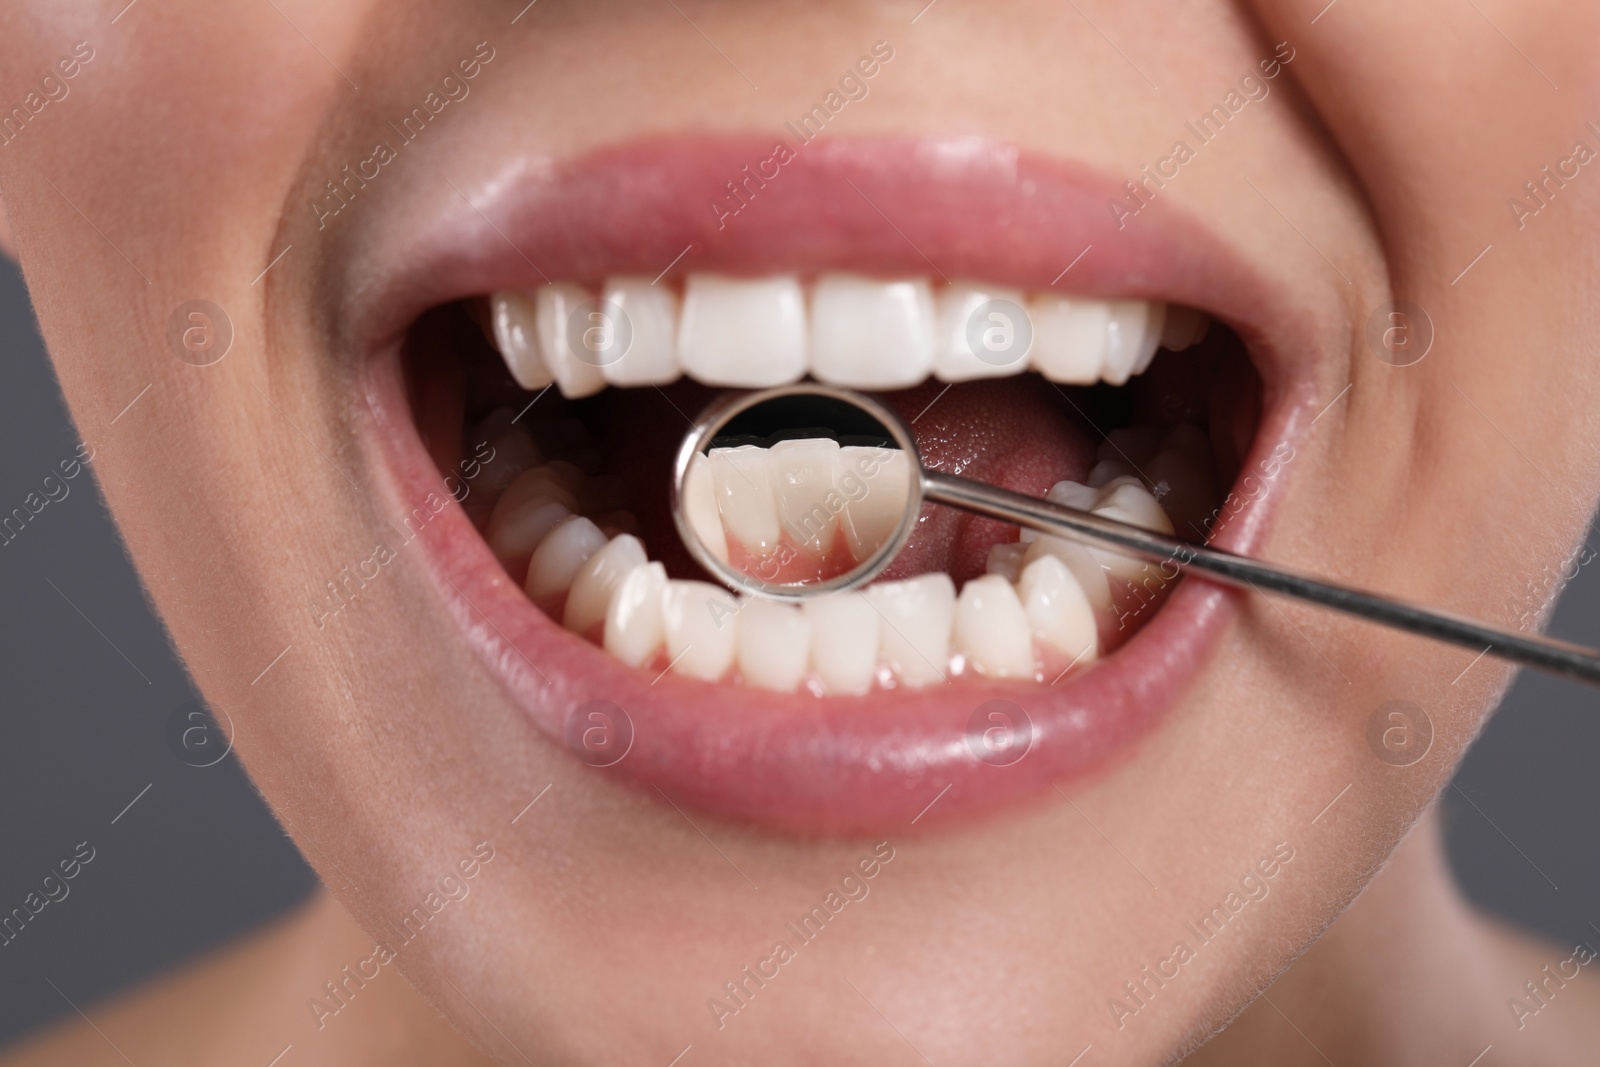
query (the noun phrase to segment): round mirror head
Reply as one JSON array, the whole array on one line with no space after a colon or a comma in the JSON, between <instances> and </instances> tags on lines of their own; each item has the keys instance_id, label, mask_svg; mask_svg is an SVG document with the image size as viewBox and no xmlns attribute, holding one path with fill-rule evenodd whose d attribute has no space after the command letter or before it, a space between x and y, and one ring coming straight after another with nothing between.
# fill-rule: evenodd
<instances>
[{"instance_id":1,"label":"round mirror head","mask_svg":"<svg viewBox=\"0 0 1600 1067\"><path fill-rule=\"evenodd\" d=\"M908 541L922 503L921 467L913 436L900 418L877 401L846 390L808 383L765 390L719 401L703 414L681 446L674 468L673 512L680 535L691 554L713 575L736 590L773 599L793 600L866 583L885 569Z\"/></svg>"}]
</instances>

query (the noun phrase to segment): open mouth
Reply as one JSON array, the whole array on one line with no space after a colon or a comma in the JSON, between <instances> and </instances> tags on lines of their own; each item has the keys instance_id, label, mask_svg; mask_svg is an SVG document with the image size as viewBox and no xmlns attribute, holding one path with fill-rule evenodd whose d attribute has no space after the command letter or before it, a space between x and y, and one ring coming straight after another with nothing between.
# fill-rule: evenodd
<instances>
[{"instance_id":1,"label":"open mouth","mask_svg":"<svg viewBox=\"0 0 1600 1067\"><path fill-rule=\"evenodd\" d=\"M458 234L421 259L454 267L445 285L404 273L370 393L401 494L444 488L462 504L432 550L445 597L517 704L579 757L694 805L807 833L853 832L971 812L1104 767L1182 694L1232 613L1229 598L1212 587L1183 588L1175 569L926 504L893 567L869 585L789 605L740 596L713 582L684 548L671 513L672 458L699 411L728 391L814 380L871 393L910 423L925 465L1202 542L1262 511L1259 492L1225 492L1287 433L1286 403L1228 318L1260 300L1241 285L1189 284L1164 297L1143 256L1150 236L1126 237L1112 269L1080 271L1081 288L943 233L945 198L996 192L1050 184L1058 200L1086 199L1083 176L982 167L961 170L923 214L896 192L930 183L926 150L879 144L815 152L763 201L771 220L729 236L683 206L744 144L667 143L593 158L531 182L503 206L512 233L491 224L509 252L472 253ZM712 552L755 564L782 557L790 578L827 577L861 560L899 515L893 492L850 492L855 460L878 445L847 434L804 440L724 439L689 470L684 509ZM1052 234L1010 221L998 231L1017 248L1094 228L1079 203L1050 205ZM631 218L580 216L598 186L634 181L644 158L656 193L634 192ZM1225 274L1215 249L1178 243L1170 259ZM876 197L901 205L890 253ZM655 276L639 267L673 246L686 251ZM839 187L873 210L839 209Z\"/></svg>"},{"instance_id":2,"label":"open mouth","mask_svg":"<svg viewBox=\"0 0 1600 1067\"><path fill-rule=\"evenodd\" d=\"M777 386L809 377L877 393L911 422L926 463L1160 531L1202 540L1219 510L1219 474L1231 480L1240 461L1233 432L1254 429L1253 391L1208 392L1209 382L1253 375L1236 337L1192 310L1146 301L1108 301L987 286L834 274L745 278L692 274L678 282L616 276L593 286L561 282L442 309L407 347L413 394L462 396L462 412L427 408L440 475L457 475L460 499L496 560L542 614L609 653L620 667L821 698L993 678L1051 684L1119 646L1155 614L1176 570L925 504L910 542L883 579L797 605L763 602L712 585L684 550L668 507L670 463L687 423L720 389ZM725 439L688 469L683 507L711 553L798 583L846 572L875 552L904 511L905 454L858 474L882 444L851 435L780 440Z\"/></svg>"}]
</instances>

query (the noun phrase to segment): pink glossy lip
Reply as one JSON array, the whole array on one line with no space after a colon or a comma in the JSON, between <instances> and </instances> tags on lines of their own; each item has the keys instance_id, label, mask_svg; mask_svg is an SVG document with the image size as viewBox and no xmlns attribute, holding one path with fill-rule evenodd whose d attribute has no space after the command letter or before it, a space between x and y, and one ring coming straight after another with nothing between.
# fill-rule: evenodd
<instances>
[{"instance_id":1,"label":"pink glossy lip","mask_svg":"<svg viewBox=\"0 0 1600 1067\"><path fill-rule=\"evenodd\" d=\"M562 163L515 161L462 203L458 197L409 231L370 226L351 261L356 288L342 323L367 359L368 395L375 431L366 441L395 481L396 499L416 499L439 488L441 478L416 434L399 374L398 341L407 324L429 306L502 288L529 288L548 280L706 270L746 273L827 269L981 279L1046 290L1077 259L1061 288L1088 294L1165 299L1202 307L1232 324L1249 343L1265 384L1265 405L1249 467L1297 432L1309 373L1280 354L1314 347L1283 309L1290 302L1221 241L1187 218L1153 209L1119 232L1105 206L1116 184L1078 167L972 141L832 141L804 146L731 217L727 186L774 154L769 140L681 138L633 144ZM1142 630L1115 654L1053 687L969 680L930 689L821 700L707 684L628 668L543 616L505 575L463 513L452 507L421 538L441 601L515 705L556 743L564 745L570 715L597 700L622 709L633 735L628 754L607 771L688 805L806 836L879 833L984 813L1062 782L1102 771L1134 745L1183 694L1237 612L1233 595L1197 581L1184 582ZM974 711L997 699L1019 707L1033 740L1024 757L998 767L974 735L992 724ZM1213 540L1238 552L1251 550L1279 493L1267 492L1240 510Z\"/></svg>"}]
</instances>

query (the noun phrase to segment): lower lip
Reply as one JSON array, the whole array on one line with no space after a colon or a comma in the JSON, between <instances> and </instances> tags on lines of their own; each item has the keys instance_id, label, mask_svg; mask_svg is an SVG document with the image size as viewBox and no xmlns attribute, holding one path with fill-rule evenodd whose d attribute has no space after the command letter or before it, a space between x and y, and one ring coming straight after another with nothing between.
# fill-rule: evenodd
<instances>
[{"instance_id":1,"label":"lower lip","mask_svg":"<svg viewBox=\"0 0 1600 1067\"><path fill-rule=\"evenodd\" d=\"M883 692L855 699L775 694L651 673L626 666L544 616L509 578L460 507L447 507L417 539L442 606L510 698L550 740L603 771L681 804L807 837L876 834L976 817L1107 769L1153 728L1185 691L1237 612L1236 595L1202 582L1183 581L1144 627L1113 655L1053 686L965 679L934 688ZM388 470L403 501L447 492L412 422L397 353L373 361L367 393L382 467ZM586 744L585 730L602 744Z\"/></svg>"}]
</instances>

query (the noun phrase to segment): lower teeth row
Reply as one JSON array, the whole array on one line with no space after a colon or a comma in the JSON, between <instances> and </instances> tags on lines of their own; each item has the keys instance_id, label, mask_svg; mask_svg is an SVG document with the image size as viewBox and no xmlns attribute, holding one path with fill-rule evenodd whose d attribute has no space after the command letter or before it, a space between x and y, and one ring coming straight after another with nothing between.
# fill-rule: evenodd
<instances>
[{"instance_id":1,"label":"lower teeth row","mask_svg":"<svg viewBox=\"0 0 1600 1067\"><path fill-rule=\"evenodd\" d=\"M878 689L923 687L970 674L1048 682L1096 660L1129 617L1159 596L1172 576L1147 563L1061 539L1024 533L1021 541L993 546L984 575L957 589L948 574L934 573L816 597L798 606L744 597L707 582L669 579L662 564L649 560L619 481L598 474L598 458L571 420L560 458L548 458L526 433L512 426L490 437L495 456L484 472L491 491L504 487L486 520L485 537L492 551L511 572L527 561L524 590L545 613L632 666L711 681L734 681L770 691L856 696ZM1164 533L1208 511L1215 490L1203 434L1187 427L1114 432L1087 485L1064 481L1051 488L1049 499ZM703 503L697 528L706 529L706 514L719 518L725 542L737 546L765 523L749 501L726 495ZM834 535L843 546L851 519L847 512ZM491 430L506 421L498 412L483 424ZM1159 502L1135 467L1163 494ZM767 507L782 509L784 501L768 498ZM753 555L771 546L746 545Z\"/></svg>"}]
</instances>

